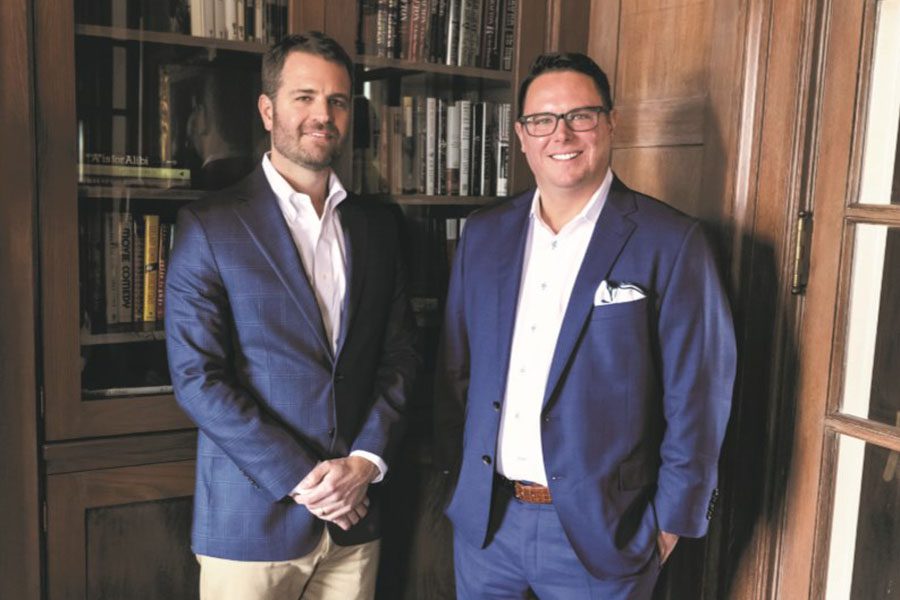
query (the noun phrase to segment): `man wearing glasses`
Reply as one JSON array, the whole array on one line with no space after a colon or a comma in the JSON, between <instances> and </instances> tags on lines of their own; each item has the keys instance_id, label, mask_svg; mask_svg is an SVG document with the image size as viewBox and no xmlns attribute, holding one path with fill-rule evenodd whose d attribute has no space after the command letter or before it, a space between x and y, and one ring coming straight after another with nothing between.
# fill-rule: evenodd
<instances>
[{"instance_id":1,"label":"man wearing glasses","mask_svg":"<svg viewBox=\"0 0 900 600\"><path fill-rule=\"evenodd\" d=\"M531 592L542 598L650 598L660 569L681 536L703 537L716 502L717 461L730 409L736 354L731 316L711 251L696 221L658 201L628 189L610 170L611 146L616 120L606 75L590 58L581 54L549 54L538 57L520 88L516 132L538 188L471 216L454 257L436 385L437 461L456 482L447 513L453 523L457 593L459 598L524 598Z\"/></svg>"}]
</instances>

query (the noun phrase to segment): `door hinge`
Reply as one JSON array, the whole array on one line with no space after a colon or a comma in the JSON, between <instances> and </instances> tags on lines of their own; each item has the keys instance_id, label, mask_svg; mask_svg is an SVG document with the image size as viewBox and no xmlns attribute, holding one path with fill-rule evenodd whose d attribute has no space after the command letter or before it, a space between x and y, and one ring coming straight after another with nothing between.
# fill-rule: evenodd
<instances>
[{"instance_id":1,"label":"door hinge","mask_svg":"<svg viewBox=\"0 0 900 600\"><path fill-rule=\"evenodd\" d=\"M807 286L809 270L809 260L813 213L809 211L801 211L797 214L795 228L795 244L793 260L793 268L791 292L796 295L803 294Z\"/></svg>"}]
</instances>

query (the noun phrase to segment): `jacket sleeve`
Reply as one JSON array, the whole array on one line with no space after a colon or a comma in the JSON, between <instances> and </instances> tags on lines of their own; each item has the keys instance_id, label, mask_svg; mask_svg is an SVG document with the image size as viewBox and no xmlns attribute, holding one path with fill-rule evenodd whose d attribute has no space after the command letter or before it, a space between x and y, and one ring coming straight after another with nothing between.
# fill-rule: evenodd
<instances>
[{"instance_id":1,"label":"jacket sleeve","mask_svg":"<svg viewBox=\"0 0 900 600\"><path fill-rule=\"evenodd\" d=\"M686 233L661 296L658 323L663 391L663 408L666 427L660 450L661 464L654 502L660 529L689 538L705 535L708 525L708 510L716 485L719 454L730 412L736 366L736 350L731 314L712 253L697 222Z\"/></svg>"},{"instance_id":2,"label":"jacket sleeve","mask_svg":"<svg viewBox=\"0 0 900 600\"><path fill-rule=\"evenodd\" d=\"M470 355L465 310L465 291L466 233L462 234L455 253L448 290L441 339L438 350L434 385L435 467L454 478L461 462L467 393L470 379Z\"/></svg>"},{"instance_id":3,"label":"jacket sleeve","mask_svg":"<svg viewBox=\"0 0 900 600\"><path fill-rule=\"evenodd\" d=\"M176 400L203 433L225 452L251 482L267 491L275 501L284 498L317 463L317 456L282 424L264 410L254 396L239 382L233 367L235 358L231 336L231 309L212 249L201 221L189 207L180 211L176 228L176 238L166 280L165 318L168 359Z\"/></svg>"},{"instance_id":4,"label":"jacket sleeve","mask_svg":"<svg viewBox=\"0 0 900 600\"><path fill-rule=\"evenodd\" d=\"M412 395L412 390L420 365L420 359L415 347L417 330L410 306L407 291L406 268L396 249L393 290L379 361L374 380L373 403L360 431L354 440L351 450L369 452L383 459L388 465L405 430L409 402ZM395 241L400 236L394 235Z\"/></svg>"}]
</instances>

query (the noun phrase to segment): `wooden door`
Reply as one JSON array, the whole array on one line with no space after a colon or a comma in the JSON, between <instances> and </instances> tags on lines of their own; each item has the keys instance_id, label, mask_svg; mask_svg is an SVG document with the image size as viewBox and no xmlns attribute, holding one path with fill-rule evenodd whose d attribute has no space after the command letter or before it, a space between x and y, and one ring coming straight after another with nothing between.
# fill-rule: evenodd
<instances>
[{"instance_id":1,"label":"wooden door","mask_svg":"<svg viewBox=\"0 0 900 600\"><path fill-rule=\"evenodd\" d=\"M900 376L900 148L897 135L900 118L900 3L896 0L854 0L828 4L823 13L823 81L820 118L814 124L812 145L817 151L811 178L812 238L809 279L799 340L800 367L781 554L774 595L786 598L883 599L900 598Z\"/></svg>"}]
</instances>

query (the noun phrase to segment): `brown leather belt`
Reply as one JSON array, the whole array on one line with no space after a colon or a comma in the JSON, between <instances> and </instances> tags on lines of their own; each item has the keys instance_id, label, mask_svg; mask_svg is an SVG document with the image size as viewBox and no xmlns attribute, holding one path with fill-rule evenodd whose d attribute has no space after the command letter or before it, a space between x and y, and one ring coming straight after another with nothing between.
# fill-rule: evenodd
<instances>
[{"instance_id":1,"label":"brown leather belt","mask_svg":"<svg viewBox=\"0 0 900 600\"><path fill-rule=\"evenodd\" d=\"M523 502L533 504L552 504L552 499L549 487L538 484L510 480L496 473L497 481L505 487L513 491L515 498Z\"/></svg>"}]
</instances>

